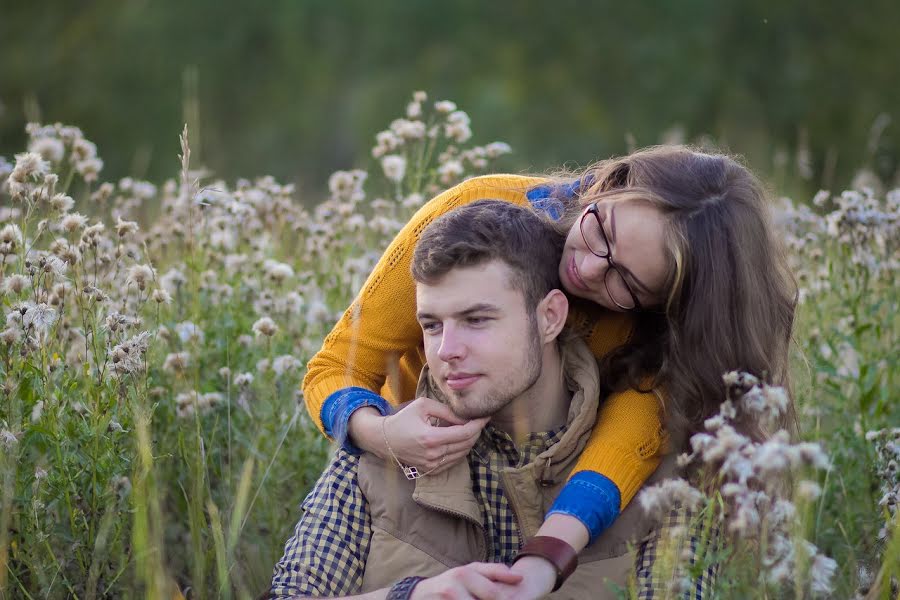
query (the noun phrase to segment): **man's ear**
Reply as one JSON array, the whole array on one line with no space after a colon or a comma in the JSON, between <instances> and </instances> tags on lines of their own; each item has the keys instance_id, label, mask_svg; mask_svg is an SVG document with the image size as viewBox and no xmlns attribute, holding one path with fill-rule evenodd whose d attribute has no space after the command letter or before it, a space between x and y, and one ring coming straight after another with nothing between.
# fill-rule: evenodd
<instances>
[{"instance_id":1,"label":"man's ear","mask_svg":"<svg viewBox=\"0 0 900 600\"><path fill-rule=\"evenodd\" d=\"M539 333L543 343L548 343L556 339L564 327L568 316L569 304L568 299L564 293L558 289L553 289L538 303L537 310L537 317Z\"/></svg>"}]
</instances>

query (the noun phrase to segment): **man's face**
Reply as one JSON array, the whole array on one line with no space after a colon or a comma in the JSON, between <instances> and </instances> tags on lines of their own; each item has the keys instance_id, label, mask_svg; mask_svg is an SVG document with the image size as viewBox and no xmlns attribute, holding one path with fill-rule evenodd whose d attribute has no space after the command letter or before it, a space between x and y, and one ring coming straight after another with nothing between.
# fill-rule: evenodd
<instances>
[{"instance_id":1,"label":"man's face","mask_svg":"<svg viewBox=\"0 0 900 600\"><path fill-rule=\"evenodd\" d=\"M433 285L417 283L417 317L423 331L425 354L432 378L447 398L453 411L461 417L469 419L493 415L532 387L540 376L542 364L542 350L534 316L528 314L523 293L510 285L511 269L502 261L492 261L478 266L454 269Z\"/></svg>"}]
</instances>

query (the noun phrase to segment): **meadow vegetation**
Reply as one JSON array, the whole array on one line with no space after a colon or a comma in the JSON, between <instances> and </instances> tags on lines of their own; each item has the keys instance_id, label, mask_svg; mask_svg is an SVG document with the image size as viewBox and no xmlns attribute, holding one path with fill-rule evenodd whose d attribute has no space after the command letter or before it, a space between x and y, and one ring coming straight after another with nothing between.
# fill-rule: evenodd
<instances>
[{"instance_id":1,"label":"meadow vegetation","mask_svg":"<svg viewBox=\"0 0 900 600\"><path fill-rule=\"evenodd\" d=\"M191 161L187 130L182 135L181 165L176 178L157 184L130 178L101 183L102 163L95 146L74 126L29 124L25 152L0 162L0 294L5 322L0 327L0 598L249 598L264 590L299 513L299 503L322 469L330 449L307 415L298 386L306 364L402 223L436 191L491 168L492 160L511 151L507 144L472 145L469 118L450 101L431 102L417 91L402 116L376 135L373 169L335 172L322 202L314 203L270 177L229 182L212 178ZM766 418L785 407L786 393L741 374L725 374L733 392L684 460L704 465L719 485L702 491L678 482L664 494L697 504L710 529L722 532L728 543L710 544L704 560L720 562L720 597L889 597L900 574L900 537L897 533L900 448L897 372L900 190L870 188L773 202L801 289L793 369L802 440L778 433L763 445L741 438L729 424L739 410ZM692 565L679 565L676 539L669 559L673 598ZM664 499L650 490L639 499L653 512L664 510Z\"/></svg>"}]
</instances>

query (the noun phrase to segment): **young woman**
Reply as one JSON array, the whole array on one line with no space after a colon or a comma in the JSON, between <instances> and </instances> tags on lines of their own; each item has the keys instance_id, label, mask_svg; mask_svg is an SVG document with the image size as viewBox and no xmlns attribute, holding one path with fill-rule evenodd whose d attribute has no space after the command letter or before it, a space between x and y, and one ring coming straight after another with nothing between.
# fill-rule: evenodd
<instances>
[{"instance_id":1,"label":"young woman","mask_svg":"<svg viewBox=\"0 0 900 600\"><path fill-rule=\"evenodd\" d=\"M420 397L392 416L390 405L411 400L423 361L421 332L415 318L415 288L408 269L418 235L435 217L475 200L493 198L529 206L553 219L567 239L558 272L565 291L575 298L568 325L583 335L597 357L607 396L587 447L538 534L562 538L578 551L607 528L669 451L678 451L724 399L723 372L742 369L779 385L787 385L787 355L796 299L795 285L774 236L764 189L751 172L732 158L679 146L661 146L595 164L575 180L490 175L469 180L437 196L417 212L388 248L354 302L310 362L303 387L308 410L323 432L346 445L390 459L390 451L406 466L410 477L440 469L467 455L485 422L462 422L440 403ZM449 427L432 426L432 417L451 423Z\"/></svg>"}]
</instances>

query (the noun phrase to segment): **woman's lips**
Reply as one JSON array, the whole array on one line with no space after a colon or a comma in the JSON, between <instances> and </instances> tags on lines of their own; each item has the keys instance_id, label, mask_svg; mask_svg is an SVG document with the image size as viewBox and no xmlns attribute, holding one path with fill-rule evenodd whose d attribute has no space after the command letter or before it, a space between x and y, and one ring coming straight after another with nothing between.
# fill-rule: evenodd
<instances>
[{"instance_id":1,"label":"woman's lips","mask_svg":"<svg viewBox=\"0 0 900 600\"><path fill-rule=\"evenodd\" d=\"M578 272L575 263L574 254L570 259L567 270L570 280L575 287L585 291L590 291Z\"/></svg>"},{"instance_id":2,"label":"woman's lips","mask_svg":"<svg viewBox=\"0 0 900 600\"><path fill-rule=\"evenodd\" d=\"M459 375L452 375L447 377L446 379L448 387L455 391L458 391L466 388L472 385L481 376L476 374L461 374Z\"/></svg>"}]
</instances>

